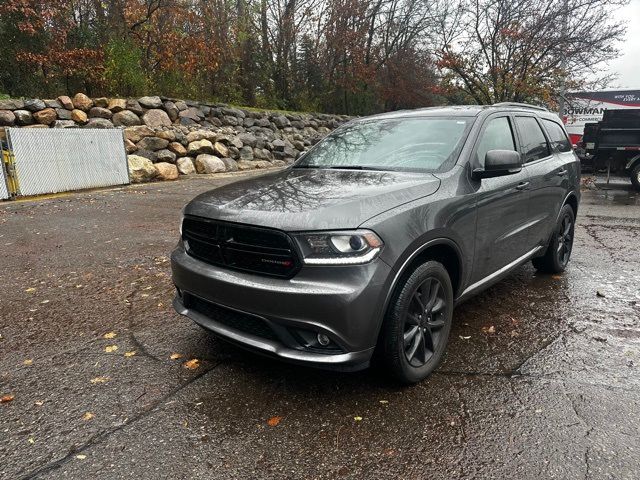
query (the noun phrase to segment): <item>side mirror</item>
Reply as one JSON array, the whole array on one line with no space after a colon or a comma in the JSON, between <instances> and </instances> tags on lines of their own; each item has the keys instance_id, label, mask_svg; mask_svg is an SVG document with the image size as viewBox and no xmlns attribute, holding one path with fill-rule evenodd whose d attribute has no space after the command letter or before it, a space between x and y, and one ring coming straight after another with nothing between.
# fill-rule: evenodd
<instances>
[{"instance_id":1,"label":"side mirror","mask_svg":"<svg viewBox=\"0 0 640 480\"><path fill-rule=\"evenodd\" d=\"M507 150L491 150L486 153L484 169L480 168L474 169L473 173L475 178L489 178L517 173L522 170L522 159L518 151Z\"/></svg>"}]
</instances>

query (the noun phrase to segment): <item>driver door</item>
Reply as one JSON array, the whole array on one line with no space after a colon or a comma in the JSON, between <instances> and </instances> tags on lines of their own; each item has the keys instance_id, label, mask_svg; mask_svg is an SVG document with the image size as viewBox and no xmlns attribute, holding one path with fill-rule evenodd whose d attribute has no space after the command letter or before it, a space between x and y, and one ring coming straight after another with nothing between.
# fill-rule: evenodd
<instances>
[{"instance_id":1,"label":"driver door","mask_svg":"<svg viewBox=\"0 0 640 480\"><path fill-rule=\"evenodd\" d=\"M497 177L473 181L476 186L477 212L474 265L471 282L476 282L492 274L527 253L530 249L529 218L528 204L529 196L529 176L524 165L520 172ZM509 150L518 151L512 117L508 114L498 114L487 119L476 143L475 152L472 158L476 166L483 167L486 153L491 150Z\"/></svg>"}]
</instances>

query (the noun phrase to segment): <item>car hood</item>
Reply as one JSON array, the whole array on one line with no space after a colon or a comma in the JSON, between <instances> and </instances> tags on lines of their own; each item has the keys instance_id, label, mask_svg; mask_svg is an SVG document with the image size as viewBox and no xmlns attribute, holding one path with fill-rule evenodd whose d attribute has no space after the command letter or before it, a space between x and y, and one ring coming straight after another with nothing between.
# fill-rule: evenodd
<instances>
[{"instance_id":1,"label":"car hood","mask_svg":"<svg viewBox=\"0 0 640 480\"><path fill-rule=\"evenodd\" d=\"M371 217L410 201L436 193L441 181L431 174L423 173L320 169L289 169L229 184L200 195L187 205L184 213L209 218L276 228L287 231L294 231L356 228Z\"/></svg>"}]
</instances>

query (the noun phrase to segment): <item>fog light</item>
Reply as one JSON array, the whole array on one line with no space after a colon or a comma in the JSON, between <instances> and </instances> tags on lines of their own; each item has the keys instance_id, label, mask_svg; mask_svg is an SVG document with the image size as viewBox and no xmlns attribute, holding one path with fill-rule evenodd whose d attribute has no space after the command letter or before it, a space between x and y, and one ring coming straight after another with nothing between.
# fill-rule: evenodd
<instances>
[{"instance_id":1,"label":"fog light","mask_svg":"<svg viewBox=\"0 0 640 480\"><path fill-rule=\"evenodd\" d=\"M330 340L328 336L324 334L318 334L317 336L317 340L320 345L324 347L328 346L330 342Z\"/></svg>"}]
</instances>

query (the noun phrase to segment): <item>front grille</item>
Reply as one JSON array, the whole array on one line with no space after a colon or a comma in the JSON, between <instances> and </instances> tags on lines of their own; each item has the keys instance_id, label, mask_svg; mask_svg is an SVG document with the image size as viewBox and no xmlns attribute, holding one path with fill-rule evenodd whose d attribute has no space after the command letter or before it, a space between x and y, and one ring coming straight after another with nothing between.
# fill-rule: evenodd
<instances>
[{"instance_id":1,"label":"front grille","mask_svg":"<svg viewBox=\"0 0 640 480\"><path fill-rule=\"evenodd\" d=\"M273 341L279 341L277 336L265 321L252 315L236 311L204 300L185 292L184 297L184 303L186 308L193 310L217 322L226 326L242 332Z\"/></svg>"},{"instance_id":2,"label":"front grille","mask_svg":"<svg viewBox=\"0 0 640 480\"><path fill-rule=\"evenodd\" d=\"M300 267L300 263L288 235L280 231L251 226L192 217L185 217L182 226L182 237L188 254L205 262L213 265L272 276L287 278L293 277Z\"/></svg>"}]
</instances>

